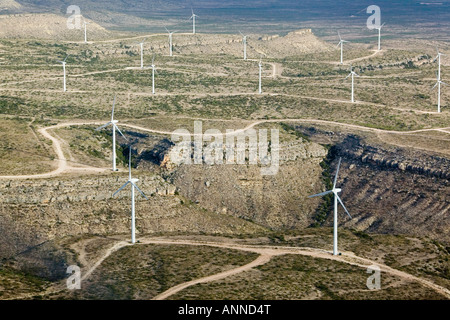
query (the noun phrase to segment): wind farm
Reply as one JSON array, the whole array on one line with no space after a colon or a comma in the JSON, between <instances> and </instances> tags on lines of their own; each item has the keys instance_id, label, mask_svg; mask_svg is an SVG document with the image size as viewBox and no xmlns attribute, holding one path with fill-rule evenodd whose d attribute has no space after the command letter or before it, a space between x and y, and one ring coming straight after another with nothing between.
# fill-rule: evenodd
<instances>
[{"instance_id":1,"label":"wind farm","mask_svg":"<svg viewBox=\"0 0 450 320\"><path fill-rule=\"evenodd\" d=\"M103 7L93 1L81 11L80 29L66 29L67 16L36 1L32 7L11 7L0 15L0 60L2 79L0 86L0 154L2 165L0 169L0 299L10 300L324 300L446 300L450 298L449 247L450 112L447 79L450 69L448 38L426 13L439 8L426 7L420 29L406 22L408 14L381 7L383 24L376 30L366 27L366 9L354 2L335 7L332 17L317 18L321 4L276 4L284 8L245 4L195 3L195 8L176 2L164 5L151 1L130 9L116 0ZM81 271L81 289L68 289L68 266L78 266ZM381 269L381 287L368 288L369 266ZM291 11L302 18L289 18Z\"/></svg>"}]
</instances>

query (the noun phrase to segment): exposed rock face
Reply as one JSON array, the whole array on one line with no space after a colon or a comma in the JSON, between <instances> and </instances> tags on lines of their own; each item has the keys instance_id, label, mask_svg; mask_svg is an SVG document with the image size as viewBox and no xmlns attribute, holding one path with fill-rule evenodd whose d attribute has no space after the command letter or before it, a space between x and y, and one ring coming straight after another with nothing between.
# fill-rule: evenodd
<instances>
[{"instance_id":1,"label":"exposed rock face","mask_svg":"<svg viewBox=\"0 0 450 320\"><path fill-rule=\"evenodd\" d=\"M10 181L0 183L0 201L5 204L48 204L54 202L62 202L67 201L71 203L85 201L106 200L110 199L115 191L114 186L118 189L126 180L126 177L101 176L97 178L90 178L56 181L52 180L48 181L35 180L19 181ZM158 176L141 177L139 184L140 188L148 195L156 194L163 195L174 195L176 190L175 186L171 185ZM127 192L120 192L116 197L121 199L129 196Z\"/></svg>"},{"instance_id":2,"label":"exposed rock face","mask_svg":"<svg viewBox=\"0 0 450 320\"><path fill-rule=\"evenodd\" d=\"M308 200L307 197L313 189L321 184L321 174L322 170L319 164L326 155L326 149L318 144L297 140L296 142L282 143L280 153L280 165L278 173L272 176L262 176L258 165L241 165L233 164L213 165L197 164L176 166L167 179L179 188L181 194L202 206L219 214L225 213L256 222L261 225L276 229L280 229L306 227L311 224L315 209Z\"/></svg>"},{"instance_id":3,"label":"exposed rock face","mask_svg":"<svg viewBox=\"0 0 450 320\"><path fill-rule=\"evenodd\" d=\"M428 155L417 151L411 151L399 148L389 150L379 146L369 145L356 136L348 136L333 149L335 159L339 157L343 158L338 184L343 190L341 197L353 217L352 221L344 215L340 215L340 225L370 232L402 234L407 234L417 236L428 236L444 242L450 242L450 160L441 157ZM326 222L331 225L332 219L331 214ZM336 166L337 160L334 160L332 169Z\"/></svg>"},{"instance_id":4,"label":"exposed rock face","mask_svg":"<svg viewBox=\"0 0 450 320\"><path fill-rule=\"evenodd\" d=\"M339 152L344 156L361 162L370 165L380 168L389 169L399 169L399 170L442 179L450 179L450 160L442 157L426 155L422 154L418 157L411 158L405 155L404 152L394 152L385 150L381 148L363 144L357 137L349 136L339 147Z\"/></svg>"}]
</instances>

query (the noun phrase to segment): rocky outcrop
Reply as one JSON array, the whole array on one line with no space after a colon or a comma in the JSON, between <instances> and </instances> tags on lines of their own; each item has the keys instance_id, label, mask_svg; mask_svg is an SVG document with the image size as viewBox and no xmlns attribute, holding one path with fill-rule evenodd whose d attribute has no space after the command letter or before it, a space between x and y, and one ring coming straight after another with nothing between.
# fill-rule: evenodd
<instances>
[{"instance_id":1,"label":"rocky outcrop","mask_svg":"<svg viewBox=\"0 0 450 320\"><path fill-rule=\"evenodd\" d=\"M420 157L416 157L412 158L407 156L400 149L396 151L389 151L377 146L373 146L365 144L357 136L348 136L343 142L337 146L339 153L349 159L350 159L379 168L398 170L433 177L444 179L450 179L450 160L442 157L420 154Z\"/></svg>"}]
</instances>

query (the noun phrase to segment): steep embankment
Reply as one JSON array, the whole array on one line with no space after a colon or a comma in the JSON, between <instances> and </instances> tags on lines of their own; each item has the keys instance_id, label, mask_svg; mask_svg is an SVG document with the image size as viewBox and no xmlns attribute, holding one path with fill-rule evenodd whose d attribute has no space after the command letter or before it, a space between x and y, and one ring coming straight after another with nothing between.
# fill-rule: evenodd
<instances>
[{"instance_id":1,"label":"steep embankment","mask_svg":"<svg viewBox=\"0 0 450 320\"><path fill-rule=\"evenodd\" d=\"M350 135L340 140L331 150L331 174L334 175L338 157L342 157L342 164L337 185L343 189L341 197L353 217L352 221L346 215L340 215L340 224L344 226L377 233L407 234L417 236L427 236L446 242L450 242L450 161L446 158L427 154L417 150L383 146L379 144L365 142L362 138ZM313 140L325 134L334 134L317 131L310 131ZM329 215L326 223L331 224L333 220Z\"/></svg>"}]
</instances>

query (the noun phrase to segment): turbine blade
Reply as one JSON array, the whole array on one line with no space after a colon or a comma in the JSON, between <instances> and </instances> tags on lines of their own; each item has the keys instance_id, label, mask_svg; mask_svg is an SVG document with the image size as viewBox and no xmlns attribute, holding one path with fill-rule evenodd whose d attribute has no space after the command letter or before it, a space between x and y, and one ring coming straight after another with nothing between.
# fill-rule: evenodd
<instances>
[{"instance_id":1,"label":"turbine blade","mask_svg":"<svg viewBox=\"0 0 450 320\"><path fill-rule=\"evenodd\" d=\"M164 26L165 30L169 33L170 33L168 29Z\"/></svg>"},{"instance_id":2,"label":"turbine blade","mask_svg":"<svg viewBox=\"0 0 450 320\"><path fill-rule=\"evenodd\" d=\"M130 182L131 181L127 181L126 183L113 194L113 197L127 186Z\"/></svg>"},{"instance_id":3,"label":"turbine blade","mask_svg":"<svg viewBox=\"0 0 450 320\"><path fill-rule=\"evenodd\" d=\"M106 127L110 124L112 123L110 122L107 123L95 129L97 131L98 131Z\"/></svg>"},{"instance_id":4,"label":"turbine blade","mask_svg":"<svg viewBox=\"0 0 450 320\"><path fill-rule=\"evenodd\" d=\"M440 83L438 82L430 89L432 90L436 88L436 86Z\"/></svg>"},{"instance_id":5,"label":"turbine blade","mask_svg":"<svg viewBox=\"0 0 450 320\"><path fill-rule=\"evenodd\" d=\"M128 140L120 130L116 124L113 124L115 128L116 130L117 128L117 130L125 139L125 140L129 141Z\"/></svg>"},{"instance_id":6,"label":"turbine blade","mask_svg":"<svg viewBox=\"0 0 450 320\"><path fill-rule=\"evenodd\" d=\"M147 197L139 188L135 183L131 182L131 183L141 194L145 199L149 200Z\"/></svg>"},{"instance_id":7,"label":"turbine blade","mask_svg":"<svg viewBox=\"0 0 450 320\"><path fill-rule=\"evenodd\" d=\"M317 194L309 196L307 197L310 198L317 197L326 195L331 193L334 192L330 190L328 191L327 191Z\"/></svg>"},{"instance_id":8,"label":"turbine blade","mask_svg":"<svg viewBox=\"0 0 450 320\"><path fill-rule=\"evenodd\" d=\"M69 53L63 61L65 62L69 55Z\"/></svg>"},{"instance_id":9,"label":"turbine blade","mask_svg":"<svg viewBox=\"0 0 450 320\"><path fill-rule=\"evenodd\" d=\"M350 218L351 220L352 218L347 209L338 195L336 193L335 197L336 195L337 199L341 205L344 209L347 214Z\"/></svg>"},{"instance_id":10,"label":"turbine blade","mask_svg":"<svg viewBox=\"0 0 450 320\"><path fill-rule=\"evenodd\" d=\"M335 189L336 184L339 171L341 163L342 158L339 158L339 160L335 176L333 185L333 189Z\"/></svg>"},{"instance_id":11,"label":"turbine blade","mask_svg":"<svg viewBox=\"0 0 450 320\"><path fill-rule=\"evenodd\" d=\"M111 123L114 119L114 111L116 99L116 94L114 97L112 109L111 119Z\"/></svg>"},{"instance_id":12,"label":"turbine blade","mask_svg":"<svg viewBox=\"0 0 450 320\"><path fill-rule=\"evenodd\" d=\"M338 35L340 40L342 41L342 39L339 31L338 30Z\"/></svg>"},{"instance_id":13,"label":"turbine blade","mask_svg":"<svg viewBox=\"0 0 450 320\"><path fill-rule=\"evenodd\" d=\"M129 179L131 182L131 144L129 147Z\"/></svg>"},{"instance_id":14,"label":"turbine blade","mask_svg":"<svg viewBox=\"0 0 450 320\"><path fill-rule=\"evenodd\" d=\"M442 81L441 80L441 84L448 85L448 84Z\"/></svg>"}]
</instances>

